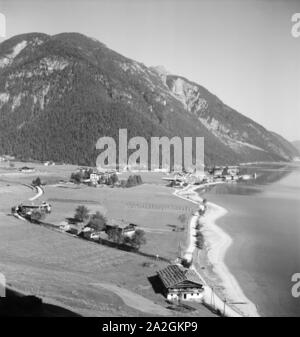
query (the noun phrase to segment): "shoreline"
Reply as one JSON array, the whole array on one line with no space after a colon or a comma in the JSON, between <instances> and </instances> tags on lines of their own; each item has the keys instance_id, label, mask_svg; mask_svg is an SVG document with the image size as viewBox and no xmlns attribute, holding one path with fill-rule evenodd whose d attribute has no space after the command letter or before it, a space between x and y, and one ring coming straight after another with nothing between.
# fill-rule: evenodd
<instances>
[{"instance_id":1,"label":"shoreline","mask_svg":"<svg viewBox=\"0 0 300 337\"><path fill-rule=\"evenodd\" d=\"M226 209L214 203L208 202L208 209L205 215L201 218L202 230L205 240L205 254L209 264L211 265L213 273L219 281L209 279L210 283L213 283L213 288L222 288L221 293L225 299L225 303L208 284L204 279L200 271L193 265L191 268L195 270L204 282L206 286L204 300L208 305L212 305L212 295L214 298L213 308L226 312L226 316L243 316L260 317L256 305L247 298L236 279L231 273L224 261L225 255L228 249L233 244L233 239L220 227L215 223L218 219L228 213ZM175 190L174 195L197 204L203 200L196 191L209 185L214 185L217 183L209 183L201 186L197 185L189 185L185 188L181 190ZM194 228L199 216L193 214L189 224L189 245L185 252L184 258L191 262L195 248L195 238L192 231L197 230ZM206 268L210 266L206 265Z\"/></svg>"}]
</instances>

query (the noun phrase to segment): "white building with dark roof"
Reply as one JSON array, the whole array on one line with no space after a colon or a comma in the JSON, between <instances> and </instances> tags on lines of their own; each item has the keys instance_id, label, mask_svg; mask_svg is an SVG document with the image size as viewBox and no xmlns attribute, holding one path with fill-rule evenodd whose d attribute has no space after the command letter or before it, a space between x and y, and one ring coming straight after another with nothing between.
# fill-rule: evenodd
<instances>
[{"instance_id":1,"label":"white building with dark roof","mask_svg":"<svg viewBox=\"0 0 300 337\"><path fill-rule=\"evenodd\" d=\"M201 301L203 297L204 290L202 281L194 270L186 269L181 266L177 265L168 265L165 269L158 271L158 275L164 287L164 293L168 300L175 301L181 300L186 301Z\"/></svg>"}]
</instances>

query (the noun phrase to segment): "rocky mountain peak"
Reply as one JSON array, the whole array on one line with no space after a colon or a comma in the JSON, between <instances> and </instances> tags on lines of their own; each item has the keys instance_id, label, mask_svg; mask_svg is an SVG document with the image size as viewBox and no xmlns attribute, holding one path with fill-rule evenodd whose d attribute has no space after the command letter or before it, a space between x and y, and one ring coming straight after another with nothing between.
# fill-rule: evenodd
<instances>
[{"instance_id":1,"label":"rocky mountain peak","mask_svg":"<svg viewBox=\"0 0 300 337\"><path fill-rule=\"evenodd\" d=\"M147 138L154 136L205 136L205 158L207 163L219 164L267 160L291 160L298 152L289 142L227 106L217 97L200 85L180 76L172 75L162 67L148 68L143 64L125 57L107 47L95 39L76 33L64 33L51 36L39 33L30 33L16 36L0 43L0 153L10 154L27 159L53 160L81 164L94 164L97 155L95 145L98 138L102 136L116 136L119 128L127 128L130 136L143 136Z\"/></svg>"}]
</instances>

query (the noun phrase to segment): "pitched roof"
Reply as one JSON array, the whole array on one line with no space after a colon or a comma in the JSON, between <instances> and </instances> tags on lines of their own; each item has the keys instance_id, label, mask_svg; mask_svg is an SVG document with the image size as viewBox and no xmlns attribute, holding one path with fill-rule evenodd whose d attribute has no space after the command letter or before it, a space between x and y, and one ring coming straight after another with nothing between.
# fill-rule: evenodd
<instances>
[{"instance_id":1,"label":"pitched roof","mask_svg":"<svg viewBox=\"0 0 300 337\"><path fill-rule=\"evenodd\" d=\"M195 271L182 268L180 266L176 265L170 265L165 268L159 271L158 270L158 275L165 286L167 288L173 287L174 286L184 281L188 281L202 286L202 283L199 277L196 273Z\"/></svg>"}]
</instances>

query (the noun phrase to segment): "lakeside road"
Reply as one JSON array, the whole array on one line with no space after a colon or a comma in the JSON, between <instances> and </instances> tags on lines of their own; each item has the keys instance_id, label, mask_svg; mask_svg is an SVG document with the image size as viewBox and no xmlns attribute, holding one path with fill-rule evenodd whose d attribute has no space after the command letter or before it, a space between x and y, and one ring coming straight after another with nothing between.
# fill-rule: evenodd
<instances>
[{"instance_id":1,"label":"lakeside road","mask_svg":"<svg viewBox=\"0 0 300 337\"><path fill-rule=\"evenodd\" d=\"M204 283L204 293L203 302L214 309L218 309L224 315L230 317L237 317L248 316L255 317L259 316L255 305L246 297L237 281L228 269L224 262L225 253L232 243L231 237L216 225L215 221L226 214L227 210L213 203L208 203L208 210L202 218L203 229L202 230L207 247L207 255L208 259L212 265L214 271L221 280L221 285L224 289L224 294L225 300L222 300L205 281L193 263L190 268L195 270ZM188 237L188 246L185 252L184 257L187 261L192 262L193 255L196 245L196 226L200 216L194 213L189 222ZM202 200L196 191L200 188L209 185L205 184L201 186L189 185L185 188L174 192L176 196L194 203L199 204ZM235 308L227 303L234 303ZM236 303L242 303L238 308Z\"/></svg>"}]
</instances>

